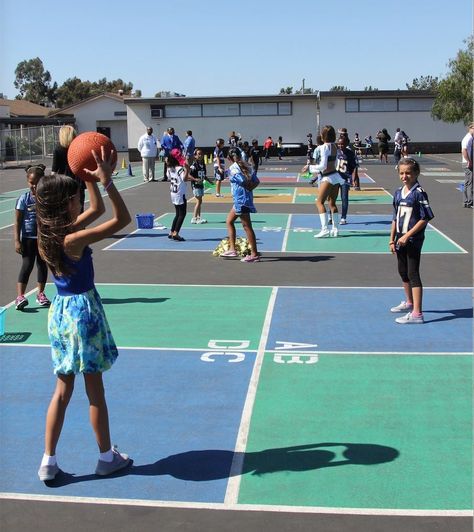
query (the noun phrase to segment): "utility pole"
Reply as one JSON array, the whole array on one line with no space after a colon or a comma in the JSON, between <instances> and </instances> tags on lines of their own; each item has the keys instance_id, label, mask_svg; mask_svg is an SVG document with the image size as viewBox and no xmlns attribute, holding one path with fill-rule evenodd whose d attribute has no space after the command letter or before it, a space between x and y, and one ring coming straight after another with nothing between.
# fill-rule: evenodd
<instances>
[{"instance_id":1,"label":"utility pole","mask_svg":"<svg viewBox=\"0 0 474 532\"><path fill-rule=\"evenodd\" d=\"M302 94L304 94L305 88L305 78L303 78L302 81Z\"/></svg>"}]
</instances>

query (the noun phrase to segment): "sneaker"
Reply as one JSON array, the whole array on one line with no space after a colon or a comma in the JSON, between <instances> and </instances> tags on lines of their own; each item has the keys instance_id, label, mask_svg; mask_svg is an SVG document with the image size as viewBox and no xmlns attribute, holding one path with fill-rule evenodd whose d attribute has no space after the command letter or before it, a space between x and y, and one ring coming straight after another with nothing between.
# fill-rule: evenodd
<instances>
[{"instance_id":1,"label":"sneaker","mask_svg":"<svg viewBox=\"0 0 474 532\"><path fill-rule=\"evenodd\" d=\"M248 263L259 262L260 260L260 256L256 255L254 256L250 255L246 255L245 257L241 259L241 262Z\"/></svg>"},{"instance_id":2,"label":"sneaker","mask_svg":"<svg viewBox=\"0 0 474 532\"><path fill-rule=\"evenodd\" d=\"M339 230L335 227L333 227L330 232L330 236L333 237L338 237Z\"/></svg>"},{"instance_id":3,"label":"sneaker","mask_svg":"<svg viewBox=\"0 0 474 532\"><path fill-rule=\"evenodd\" d=\"M393 307L389 310L393 313L408 312L409 312L413 309L413 305L408 303L405 301L400 301L402 302L398 305Z\"/></svg>"},{"instance_id":4,"label":"sneaker","mask_svg":"<svg viewBox=\"0 0 474 532\"><path fill-rule=\"evenodd\" d=\"M347 223L346 219L345 218L341 218L340 221L340 225L346 225Z\"/></svg>"},{"instance_id":5,"label":"sneaker","mask_svg":"<svg viewBox=\"0 0 474 532\"><path fill-rule=\"evenodd\" d=\"M49 306L50 306L51 302L50 301L44 293L45 292L39 292L36 297L36 301L39 305L44 307Z\"/></svg>"},{"instance_id":6,"label":"sneaker","mask_svg":"<svg viewBox=\"0 0 474 532\"><path fill-rule=\"evenodd\" d=\"M115 446L112 450L114 456L112 462L107 462L99 459L95 470L95 474L101 476L106 476L114 473L126 467L130 463L130 459L128 455L124 454L118 452Z\"/></svg>"},{"instance_id":7,"label":"sneaker","mask_svg":"<svg viewBox=\"0 0 474 532\"><path fill-rule=\"evenodd\" d=\"M420 316L413 316L412 312L408 312L406 315L396 318L395 321L400 324L423 324L424 322L424 318L422 313Z\"/></svg>"},{"instance_id":8,"label":"sneaker","mask_svg":"<svg viewBox=\"0 0 474 532\"><path fill-rule=\"evenodd\" d=\"M314 235L314 238L320 238L329 236L330 232L328 228L326 227L325 227L321 229L321 230L318 234Z\"/></svg>"},{"instance_id":9,"label":"sneaker","mask_svg":"<svg viewBox=\"0 0 474 532\"><path fill-rule=\"evenodd\" d=\"M55 465L46 465L40 466L39 470L38 471L38 476L41 481L47 481L54 480L54 479L59 472L59 468L57 464L53 464Z\"/></svg>"},{"instance_id":10,"label":"sneaker","mask_svg":"<svg viewBox=\"0 0 474 532\"><path fill-rule=\"evenodd\" d=\"M225 257L223 258L230 257L235 257L237 256L237 252L233 250L227 250L220 254L220 257Z\"/></svg>"},{"instance_id":11,"label":"sneaker","mask_svg":"<svg viewBox=\"0 0 474 532\"><path fill-rule=\"evenodd\" d=\"M361 189L361 188L357 186L353 188L355 189L353 190L357 191L360 191Z\"/></svg>"},{"instance_id":12,"label":"sneaker","mask_svg":"<svg viewBox=\"0 0 474 532\"><path fill-rule=\"evenodd\" d=\"M175 241L184 242L185 240L185 239L179 235L175 235L170 238L173 238L171 239Z\"/></svg>"},{"instance_id":13,"label":"sneaker","mask_svg":"<svg viewBox=\"0 0 474 532\"><path fill-rule=\"evenodd\" d=\"M198 218L196 223L199 224L203 224L207 223L207 220L203 218Z\"/></svg>"},{"instance_id":14,"label":"sneaker","mask_svg":"<svg viewBox=\"0 0 474 532\"><path fill-rule=\"evenodd\" d=\"M195 224L198 223L198 218L194 217L192 217L191 222L191 224Z\"/></svg>"},{"instance_id":15,"label":"sneaker","mask_svg":"<svg viewBox=\"0 0 474 532\"><path fill-rule=\"evenodd\" d=\"M21 310L28 305L28 301L27 298L22 295L21 295L17 297L15 301L16 310Z\"/></svg>"}]
</instances>

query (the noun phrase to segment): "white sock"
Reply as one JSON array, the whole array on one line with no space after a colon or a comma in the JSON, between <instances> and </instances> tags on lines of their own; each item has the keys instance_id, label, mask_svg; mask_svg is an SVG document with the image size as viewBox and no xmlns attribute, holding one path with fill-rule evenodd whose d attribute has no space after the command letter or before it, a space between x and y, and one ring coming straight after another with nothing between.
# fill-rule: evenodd
<instances>
[{"instance_id":1,"label":"white sock","mask_svg":"<svg viewBox=\"0 0 474 532\"><path fill-rule=\"evenodd\" d=\"M339 224L339 213L333 213L332 216L332 220L333 228L337 228Z\"/></svg>"},{"instance_id":2,"label":"white sock","mask_svg":"<svg viewBox=\"0 0 474 532\"><path fill-rule=\"evenodd\" d=\"M101 461L108 462L112 462L113 460L113 453L111 448L110 450L104 453L99 453L99 458Z\"/></svg>"},{"instance_id":3,"label":"white sock","mask_svg":"<svg viewBox=\"0 0 474 532\"><path fill-rule=\"evenodd\" d=\"M327 228L327 224L328 225L326 213L320 213L319 215L321 223L321 229Z\"/></svg>"},{"instance_id":4,"label":"white sock","mask_svg":"<svg viewBox=\"0 0 474 532\"><path fill-rule=\"evenodd\" d=\"M56 465L57 461L56 459L56 455L50 456L46 454L44 454L41 462L41 466L51 466Z\"/></svg>"}]
</instances>

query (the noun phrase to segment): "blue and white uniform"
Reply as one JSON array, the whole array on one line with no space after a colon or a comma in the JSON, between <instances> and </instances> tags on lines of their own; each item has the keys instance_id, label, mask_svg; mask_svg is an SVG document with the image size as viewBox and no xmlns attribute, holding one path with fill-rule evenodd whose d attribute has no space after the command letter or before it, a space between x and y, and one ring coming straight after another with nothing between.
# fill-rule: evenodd
<instances>
[{"instance_id":1,"label":"blue and white uniform","mask_svg":"<svg viewBox=\"0 0 474 532\"><path fill-rule=\"evenodd\" d=\"M434 216L430 206L427 194L417 182L408 192L404 185L396 190L393 201L393 219L396 225L396 239L398 239L414 227L419 220L423 220L430 221ZM422 242L424 238L425 228L409 238L409 241L416 242Z\"/></svg>"}]
</instances>

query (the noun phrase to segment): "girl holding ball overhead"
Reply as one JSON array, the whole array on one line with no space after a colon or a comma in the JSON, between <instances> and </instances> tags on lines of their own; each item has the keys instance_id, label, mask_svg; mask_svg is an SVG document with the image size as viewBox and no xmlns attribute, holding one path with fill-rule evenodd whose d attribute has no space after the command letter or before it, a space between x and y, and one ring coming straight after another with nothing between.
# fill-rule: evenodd
<instances>
[{"instance_id":1,"label":"girl holding ball overhead","mask_svg":"<svg viewBox=\"0 0 474 532\"><path fill-rule=\"evenodd\" d=\"M55 390L50 402L46 417L45 448L38 474L41 481L52 481L60 471L56 457L56 448L61 432L67 407L73 393L75 376L82 373L89 402L90 420L100 452L95 472L99 476L109 475L127 466L130 461L127 455L119 453L111 444L108 413L101 373L111 368L119 354L110 330L100 297L95 288L91 244L111 236L130 223L130 214L111 178L113 150L106 159L104 146L100 155L93 151L97 167L94 171L87 170L88 181L89 207L81 214L80 193L77 181L70 177L59 174L41 177L36 189L36 197L39 252L51 271L57 290L49 311L48 332L52 348L53 368L57 378ZM93 227L87 227L106 211L97 184L99 180L112 203L112 215L109 220Z\"/></svg>"},{"instance_id":2,"label":"girl holding ball overhead","mask_svg":"<svg viewBox=\"0 0 474 532\"><path fill-rule=\"evenodd\" d=\"M429 204L428 197L418 182L420 171L419 163L415 160L410 158L401 158L399 165L399 176L403 186L396 190L393 202L394 211L389 244L390 251L397 256L398 266L398 271L402 280L405 296L405 300L398 305L391 308L391 312L405 314L394 321L401 324L424 324L422 309L422 284L419 271L421 254L426 226L434 216Z\"/></svg>"}]
</instances>

